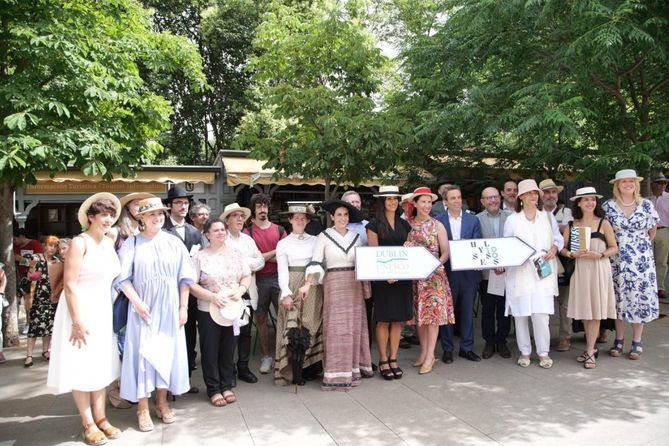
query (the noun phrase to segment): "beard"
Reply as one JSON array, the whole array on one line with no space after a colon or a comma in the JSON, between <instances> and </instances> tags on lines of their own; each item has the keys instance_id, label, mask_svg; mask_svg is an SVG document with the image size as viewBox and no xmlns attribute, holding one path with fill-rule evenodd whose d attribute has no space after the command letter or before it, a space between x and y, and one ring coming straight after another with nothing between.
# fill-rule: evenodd
<instances>
[{"instance_id":1,"label":"beard","mask_svg":"<svg viewBox=\"0 0 669 446\"><path fill-rule=\"evenodd\" d=\"M554 208L556 206L557 200L558 199L544 199L543 201L544 205L550 207L550 208Z\"/></svg>"}]
</instances>

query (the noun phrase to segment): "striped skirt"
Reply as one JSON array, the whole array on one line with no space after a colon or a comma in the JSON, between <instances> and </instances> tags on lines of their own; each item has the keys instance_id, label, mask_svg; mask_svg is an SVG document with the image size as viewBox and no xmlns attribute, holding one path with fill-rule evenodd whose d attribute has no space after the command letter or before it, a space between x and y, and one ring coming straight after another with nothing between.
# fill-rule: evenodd
<instances>
[{"instance_id":1,"label":"striped skirt","mask_svg":"<svg viewBox=\"0 0 669 446\"><path fill-rule=\"evenodd\" d=\"M360 384L361 376L373 376L364 298L371 296L370 282L361 282L356 280L354 271L330 271L325 274L324 282L323 327L323 340L325 345L324 376L321 390L336 390L345 391Z\"/></svg>"},{"instance_id":2,"label":"striped skirt","mask_svg":"<svg viewBox=\"0 0 669 446\"><path fill-rule=\"evenodd\" d=\"M290 328L299 327L300 307L302 312L302 326L308 329L311 335L311 343L305 354L303 369L323 360L323 345L322 338L323 320L322 316L323 308L323 295L321 286L311 286L306 300L302 301L297 298L299 288L305 284L305 268L291 268L289 275L289 287L293 294L293 308L288 312L280 304L278 313L274 378L277 385L284 385L292 383L292 366L290 360L291 353L288 348L288 340L286 334Z\"/></svg>"}]
</instances>

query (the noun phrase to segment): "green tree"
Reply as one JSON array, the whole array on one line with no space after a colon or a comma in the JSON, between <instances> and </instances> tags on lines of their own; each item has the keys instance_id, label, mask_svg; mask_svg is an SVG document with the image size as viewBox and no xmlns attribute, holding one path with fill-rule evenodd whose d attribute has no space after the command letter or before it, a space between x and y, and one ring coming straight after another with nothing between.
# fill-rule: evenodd
<instances>
[{"instance_id":1,"label":"green tree","mask_svg":"<svg viewBox=\"0 0 669 446\"><path fill-rule=\"evenodd\" d=\"M270 4L253 45L257 54L251 61L256 109L243 117L234 147L251 149L252 156L269 161L266 165L277 170L277 175L299 175L305 178L322 177L326 184L326 200L344 183L357 184L366 179L382 177L394 167L398 152L403 150L406 138L410 137L410 128L394 120L394 116L385 110L381 100L382 84L389 62L377 48L375 40L365 27L365 15L355 2L347 2L346 6L333 2L302 2L296 6L288 6L280 2Z\"/></svg>"},{"instance_id":2,"label":"green tree","mask_svg":"<svg viewBox=\"0 0 669 446\"><path fill-rule=\"evenodd\" d=\"M63 171L72 166L79 168L87 175L101 174L109 178L113 172L130 176L139 164L153 160L162 149L155 139L168 128L171 108L168 102L153 91L140 75L142 71L170 76L177 73L190 80L194 88L204 88L205 80L201 71L201 60L195 48L184 39L165 33L152 33L150 15L135 0L84 1L42 1L2 0L0 4L0 181L0 245L9 280L7 290L12 302L9 313L5 341L11 345L17 342L17 309L14 297L15 281L11 236L14 187L34 183L37 170Z\"/></svg>"}]
</instances>

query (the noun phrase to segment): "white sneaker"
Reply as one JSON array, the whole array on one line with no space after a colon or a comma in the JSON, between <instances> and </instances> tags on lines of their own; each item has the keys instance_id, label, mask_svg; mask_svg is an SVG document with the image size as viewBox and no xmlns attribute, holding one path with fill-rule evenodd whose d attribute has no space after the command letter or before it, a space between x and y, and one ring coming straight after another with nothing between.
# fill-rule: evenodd
<instances>
[{"instance_id":1,"label":"white sneaker","mask_svg":"<svg viewBox=\"0 0 669 446\"><path fill-rule=\"evenodd\" d=\"M266 356L261 359L260 372L262 374L267 374L270 372L273 362L273 358L270 356Z\"/></svg>"}]
</instances>

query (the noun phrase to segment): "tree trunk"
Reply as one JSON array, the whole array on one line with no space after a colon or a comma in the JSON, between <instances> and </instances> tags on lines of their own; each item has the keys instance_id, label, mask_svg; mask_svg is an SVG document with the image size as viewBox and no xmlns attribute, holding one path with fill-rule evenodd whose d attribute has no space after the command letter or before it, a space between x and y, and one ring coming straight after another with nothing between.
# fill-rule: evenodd
<instances>
[{"instance_id":1,"label":"tree trunk","mask_svg":"<svg viewBox=\"0 0 669 446\"><path fill-rule=\"evenodd\" d=\"M10 183L5 181L0 183L0 247L2 247L2 256L0 260L4 265L3 267L7 277L7 285L5 291L5 295L10 304L4 311L2 328L4 336L4 346L15 346L19 344L18 316L18 301L16 297L16 276L13 252L13 211L14 207L13 196L13 189Z\"/></svg>"}]
</instances>

